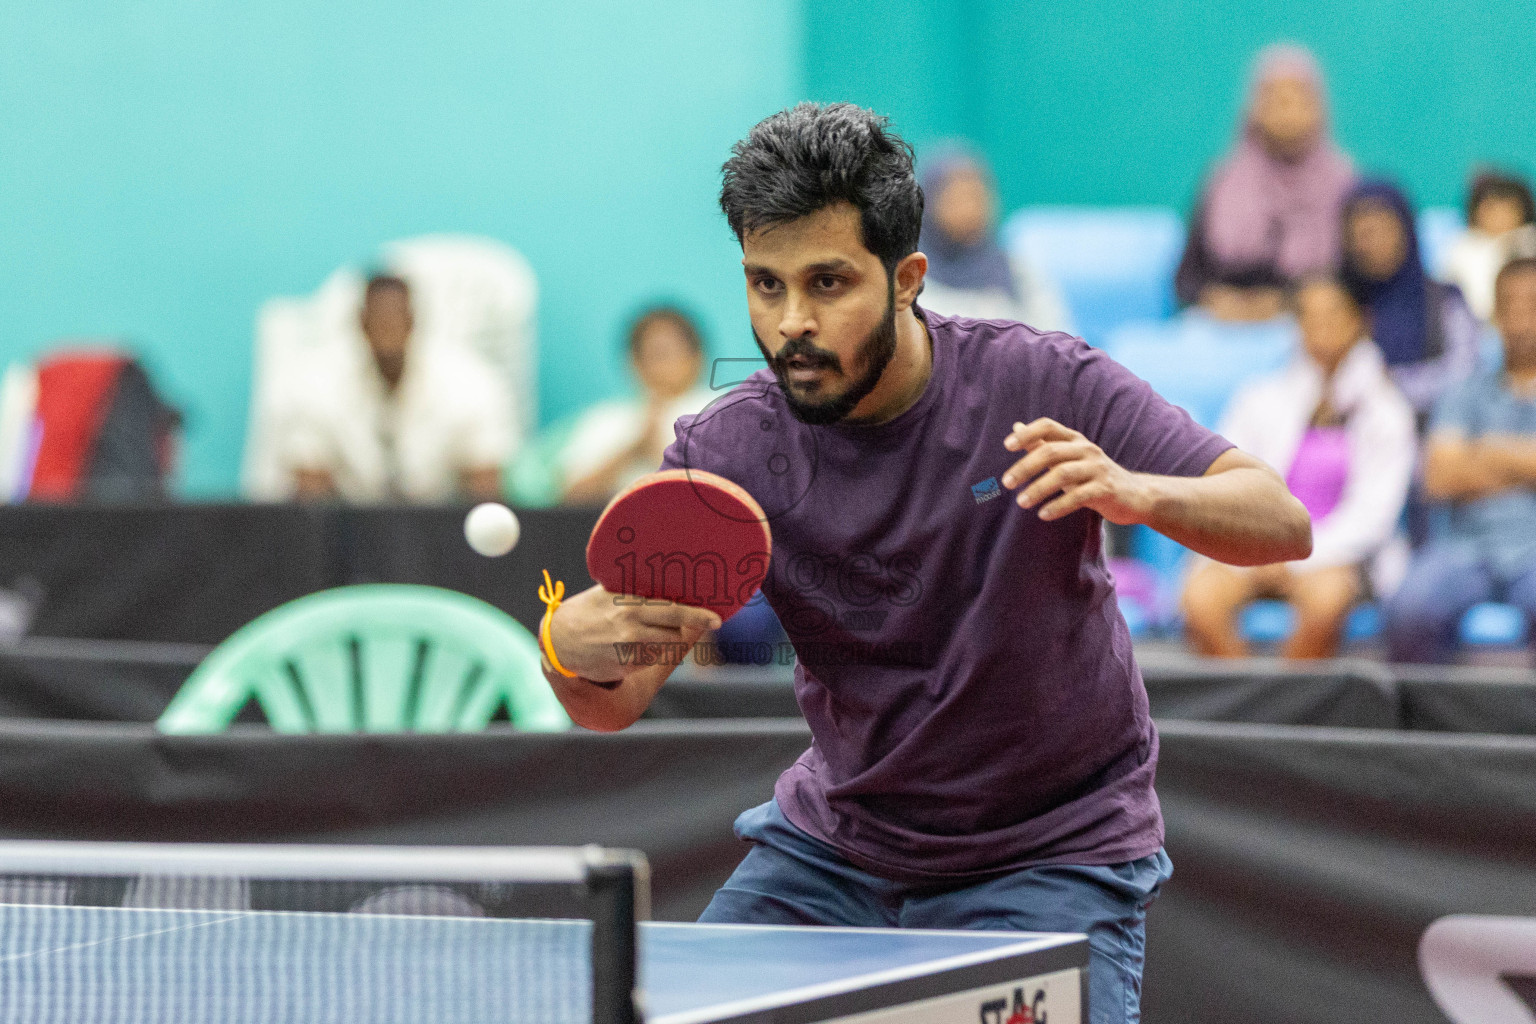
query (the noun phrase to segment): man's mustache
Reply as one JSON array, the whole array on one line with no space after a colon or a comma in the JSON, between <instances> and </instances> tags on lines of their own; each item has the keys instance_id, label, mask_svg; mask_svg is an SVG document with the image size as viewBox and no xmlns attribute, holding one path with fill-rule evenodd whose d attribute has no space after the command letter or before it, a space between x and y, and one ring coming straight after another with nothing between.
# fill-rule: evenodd
<instances>
[{"instance_id":1,"label":"man's mustache","mask_svg":"<svg viewBox=\"0 0 1536 1024\"><path fill-rule=\"evenodd\" d=\"M778 371L786 369L790 361L799 359L813 368L824 368L841 371L841 362L836 354L818 347L806 337L802 336L789 340L770 361Z\"/></svg>"}]
</instances>

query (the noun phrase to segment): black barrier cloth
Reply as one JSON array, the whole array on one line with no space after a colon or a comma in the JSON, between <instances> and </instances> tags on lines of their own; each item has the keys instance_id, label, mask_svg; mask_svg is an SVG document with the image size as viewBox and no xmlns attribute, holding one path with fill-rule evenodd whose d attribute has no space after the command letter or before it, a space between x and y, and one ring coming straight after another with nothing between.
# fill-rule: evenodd
<instances>
[{"instance_id":1,"label":"black barrier cloth","mask_svg":"<svg viewBox=\"0 0 1536 1024\"><path fill-rule=\"evenodd\" d=\"M1451 666L1394 666L1402 701L1404 727L1416 730L1536 735L1536 675L1527 670L1491 667Z\"/></svg>"},{"instance_id":2,"label":"black barrier cloth","mask_svg":"<svg viewBox=\"0 0 1536 1024\"><path fill-rule=\"evenodd\" d=\"M1406 1024L1446 1024L1430 997L1416 959L1420 938L1433 921L1455 914L1512 916L1536 921L1536 740L1522 737L1462 736L1164 721L1158 783L1175 875L1149 914L1149 959L1145 977L1144 1016L1149 1023L1206 1021L1293 1024L1317 1021Z\"/></svg>"},{"instance_id":3,"label":"black barrier cloth","mask_svg":"<svg viewBox=\"0 0 1536 1024\"><path fill-rule=\"evenodd\" d=\"M599 844L643 850L652 861L655 915L661 919L693 920L745 851L730 830L737 813L771 797L775 780L810 744L803 722L642 723L622 733L519 734L503 728L449 736L279 736L264 727L236 727L227 734L204 737L163 737L145 725L0 721L0 837L160 841L565 845Z\"/></svg>"},{"instance_id":4,"label":"black barrier cloth","mask_svg":"<svg viewBox=\"0 0 1536 1024\"><path fill-rule=\"evenodd\" d=\"M362 509L337 506L159 504L136 506L0 506L0 587L38 592L42 598L29 633L36 636L215 644L258 615L304 594L346 584L376 582L416 583L450 587L490 601L533 630L544 610L536 595L541 569L547 568L572 591L590 586L584 559L585 544L599 509L520 510L522 541L512 553L496 560L478 556L465 543L461 527L468 507L391 507Z\"/></svg>"},{"instance_id":5,"label":"black barrier cloth","mask_svg":"<svg viewBox=\"0 0 1536 1024\"><path fill-rule=\"evenodd\" d=\"M1154 717L1214 721L1536 735L1536 678L1530 672L1488 668L1428 668L1343 660L1305 667L1260 660L1244 663L1217 663L1152 656L1144 669ZM13 648L0 647L0 717L149 722L155 720L209 647L199 645L30 638ZM696 668L686 664L663 688L646 716L652 719L771 718L798 717L790 666ZM250 710L241 720L262 720Z\"/></svg>"},{"instance_id":6,"label":"black barrier cloth","mask_svg":"<svg viewBox=\"0 0 1536 1024\"><path fill-rule=\"evenodd\" d=\"M130 722L155 722L192 670L212 648L200 645L155 643L135 641L59 640L32 637L11 648L0 647L0 718L30 718Z\"/></svg>"},{"instance_id":7,"label":"black barrier cloth","mask_svg":"<svg viewBox=\"0 0 1536 1024\"><path fill-rule=\"evenodd\" d=\"M1426 927L1449 914L1477 914L1536 919L1536 739L1166 721L1158 782L1176 874L1150 912L1145 1001L1147 1021L1295 1023L1317 1021L1444 1024L1419 973L1415 952ZM141 725L0 722L0 833L8 837L150 840L430 843L601 843L642 849L653 859L657 917L686 920L696 915L745 850L729 831L737 812L770 796L773 782L810 740L803 722L756 721L641 724L621 734L522 735L502 729L460 736L279 736L257 727L209 737L164 737ZM1536 992L1536 982L1512 977L1512 987Z\"/></svg>"},{"instance_id":8,"label":"black barrier cloth","mask_svg":"<svg viewBox=\"0 0 1536 1024\"><path fill-rule=\"evenodd\" d=\"M1153 717L1213 721L1395 729L1401 725L1399 695L1389 666L1361 660L1338 660L1303 666L1274 659L1250 659L1242 661L1214 661L1189 657L1138 653Z\"/></svg>"},{"instance_id":9,"label":"black barrier cloth","mask_svg":"<svg viewBox=\"0 0 1536 1024\"><path fill-rule=\"evenodd\" d=\"M30 632L41 636L216 643L252 617L294 598L328 586L321 511L289 506L186 506L161 504L136 506L56 506L22 505L0 507L0 586L35 590L41 598Z\"/></svg>"}]
</instances>

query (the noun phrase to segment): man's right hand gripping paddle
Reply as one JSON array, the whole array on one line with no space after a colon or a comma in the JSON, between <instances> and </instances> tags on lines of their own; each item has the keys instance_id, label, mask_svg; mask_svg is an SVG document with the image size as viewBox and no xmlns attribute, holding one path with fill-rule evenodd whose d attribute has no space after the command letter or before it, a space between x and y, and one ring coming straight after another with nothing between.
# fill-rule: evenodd
<instances>
[{"instance_id":1,"label":"man's right hand gripping paddle","mask_svg":"<svg viewBox=\"0 0 1536 1024\"><path fill-rule=\"evenodd\" d=\"M556 593L540 639L554 673L548 673L575 721L590 728L622 729L642 714L664 681L705 633L715 629L750 599L766 577L772 540L763 510L745 490L721 477L698 470L665 470L642 478L613 498L600 517L587 544L587 568L598 584L562 602Z\"/></svg>"}]
</instances>

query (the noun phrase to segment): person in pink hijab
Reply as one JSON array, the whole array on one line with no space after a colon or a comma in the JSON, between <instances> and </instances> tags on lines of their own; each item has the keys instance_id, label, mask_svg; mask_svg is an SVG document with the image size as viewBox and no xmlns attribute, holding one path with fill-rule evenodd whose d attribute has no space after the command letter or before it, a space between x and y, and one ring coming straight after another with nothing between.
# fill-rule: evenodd
<instances>
[{"instance_id":1,"label":"person in pink hijab","mask_svg":"<svg viewBox=\"0 0 1536 1024\"><path fill-rule=\"evenodd\" d=\"M1329 133L1325 87L1320 68L1310 52L1295 44L1275 44L1263 50L1255 61L1241 134L1235 148L1213 173L1191 219L1190 235L1175 282L1181 305L1199 304L1214 316L1229 320L1262 320L1277 315L1284 306L1286 288L1310 274L1330 271L1340 255L1340 209L1356 175L1351 160L1335 145Z\"/></svg>"}]
</instances>

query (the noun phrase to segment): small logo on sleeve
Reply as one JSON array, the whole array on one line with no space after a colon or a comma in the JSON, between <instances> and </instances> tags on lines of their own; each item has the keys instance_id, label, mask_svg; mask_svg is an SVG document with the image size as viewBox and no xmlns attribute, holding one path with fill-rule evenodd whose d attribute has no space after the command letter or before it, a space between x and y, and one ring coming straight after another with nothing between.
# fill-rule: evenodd
<instances>
[{"instance_id":1,"label":"small logo on sleeve","mask_svg":"<svg viewBox=\"0 0 1536 1024\"><path fill-rule=\"evenodd\" d=\"M1001 496L1002 492L998 479L994 477L990 477L985 480L971 485L971 491L975 502L979 504Z\"/></svg>"}]
</instances>

